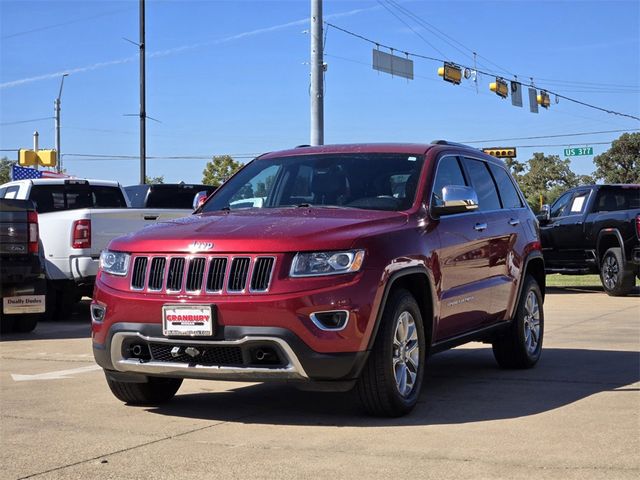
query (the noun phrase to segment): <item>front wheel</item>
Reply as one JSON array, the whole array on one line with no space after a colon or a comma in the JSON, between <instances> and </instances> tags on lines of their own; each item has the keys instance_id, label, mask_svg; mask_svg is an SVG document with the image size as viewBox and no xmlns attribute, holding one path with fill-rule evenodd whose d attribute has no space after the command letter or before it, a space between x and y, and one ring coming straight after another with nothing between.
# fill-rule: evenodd
<instances>
[{"instance_id":1,"label":"front wheel","mask_svg":"<svg viewBox=\"0 0 640 480\"><path fill-rule=\"evenodd\" d=\"M147 382L141 383L122 382L111 378L109 374L105 372L108 385L112 392L119 400L132 405L156 405L164 403L172 399L182 384L182 379L151 377L147 377Z\"/></svg>"},{"instance_id":2,"label":"front wheel","mask_svg":"<svg viewBox=\"0 0 640 480\"><path fill-rule=\"evenodd\" d=\"M518 302L516 313L508 329L494 340L492 346L495 359L502 368L512 368L521 369L533 367L541 356L544 328L544 317L542 295L536 280L531 276L527 275L524 280L524 284Z\"/></svg>"},{"instance_id":3,"label":"front wheel","mask_svg":"<svg viewBox=\"0 0 640 480\"><path fill-rule=\"evenodd\" d=\"M634 272L625 268L622 256L622 248L611 248L607 250L602 258L600 270L600 276L603 287L606 293L611 296L624 296L631 292L635 285Z\"/></svg>"},{"instance_id":4,"label":"front wheel","mask_svg":"<svg viewBox=\"0 0 640 480\"><path fill-rule=\"evenodd\" d=\"M419 398L424 372L426 347L422 316L418 305L412 294L405 290L396 290L390 296L385 308L377 336L368 360L359 379L357 387L361 402L366 412L370 415L396 417L406 414L414 408Z\"/></svg>"}]
</instances>

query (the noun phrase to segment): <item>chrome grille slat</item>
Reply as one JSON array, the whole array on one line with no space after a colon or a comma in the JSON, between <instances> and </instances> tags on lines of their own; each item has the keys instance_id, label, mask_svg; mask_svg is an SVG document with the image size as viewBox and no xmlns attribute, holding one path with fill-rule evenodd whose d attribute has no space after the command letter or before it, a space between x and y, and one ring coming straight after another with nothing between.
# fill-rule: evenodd
<instances>
[{"instance_id":1,"label":"chrome grille slat","mask_svg":"<svg viewBox=\"0 0 640 480\"><path fill-rule=\"evenodd\" d=\"M172 257L169 263L169 267L167 277L166 286L166 290L169 291L178 292L182 290L182 284L184 275L185 259L184 257Z\"/></svg>"},{"instance_id":2,"label":"chrome grille slat","mask_svg":"<svg viewBox=\"0 0 640 480\"><path fill-rule=\"evenodd\" d=\"M206 259L203 257L195 257L190 260L186 279L185 290L188 292L197 292L201 290L203 281L203 276L204 270L206 263Z\"/></svg>"},{"instance_id":3,"label":"chrome grille slat","mask_svg":"<svg viewBox=\"0 0 640 480\"><path fill-rule=\"evenodd\" d=\"M206 289L207 292L221 292L224 286L224 282L227 265L227 258L221 257L215 257L211 259L207 278Z\"/></svg>"},{"instance_id":4,"label":"chrome grille slat","mask_svg":"<svg viewBox=\"0 0 640 480\"><path fill-rule=\"evenodd\" d=\"M158 291L162 290L164 279L166 263L166 258L162 257L153 257L151 263L148 285L148 289L154 291Z\"/></svg>"},{"instance_id":5,"label":"chrome grille slat","mask_svg":"<svg viewBox=\"0 0 640 480\"><path fill-rule=\"evenodd\" d=\"M272 257L258 257L255 261L254 268L251 280L250 289L253 292L260 292L265 291L268 289L275 259Z\"/></svg>"},{"instance_id":6,"label":"chrome grille slat","mask_svg":"<svg viewBox=\"0 0 640 480\"><path fill-rule=\"evenodd\" d=\"M146 270L148 259L147 257L137 257L134 262L131 281L131 288L135 290L140 290L144 289L145 284Z\"/></svg>"},{"instance_id":7,"label":"chrome grille slat","mask_svg":"<svg viewBox=\"0 0 640 480\"><path fill-rule=\"evenodd\" d=\"M227 292L242 292L245 288L251 259L248 257L236 257L232 260L227 284Z\"/></svg>"},{"instance_id":8,"label":"chrome grille slat","mask_svg":"<svg viewBox=\"0 0 640 480\"><path fill-rule=\"evenodd\" d=\"M191 294L254 293L264 293L269 290L276 261L276 256L255 256L247 255L231 256L200 255L193 257L189 255L170 255L162 256L150 254L134 257L130 286L132 290L155 292L177 293L186 292Z\"/></svg>"}]
</instances>

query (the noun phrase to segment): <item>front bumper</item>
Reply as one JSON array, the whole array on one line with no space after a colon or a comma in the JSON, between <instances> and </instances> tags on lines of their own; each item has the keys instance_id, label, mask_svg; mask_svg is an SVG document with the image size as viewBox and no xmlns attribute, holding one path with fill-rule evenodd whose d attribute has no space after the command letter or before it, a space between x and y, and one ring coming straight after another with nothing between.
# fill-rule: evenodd
<instances>
[{"instance_id":1,"label":"front bumper","mask_svg":"<svg viewBox=\"0 0 640 480\"><path fill-rule=\"evenodd\" d=\"M338 381L348 381L357 378L368 356L368 352L324 353L315 352L307 346L294 334L286 329L263 327L224 327L224 338L220 340L184 339L162 337L161 325L134 323L118 323L111 326L108 341L104 345L93 343L93 350L96 361L104 370L147 376L219 380L252 381L280 380L309 382ZM261 362L256 359L255 351L273 351L271 361ZM197 354L189 356L184 353L190 347L197 350ZM133 347L141 347L143 354L135 356ZM172 359L168 352L174 348L180 349Z\"/></svg>"}]
</instances>

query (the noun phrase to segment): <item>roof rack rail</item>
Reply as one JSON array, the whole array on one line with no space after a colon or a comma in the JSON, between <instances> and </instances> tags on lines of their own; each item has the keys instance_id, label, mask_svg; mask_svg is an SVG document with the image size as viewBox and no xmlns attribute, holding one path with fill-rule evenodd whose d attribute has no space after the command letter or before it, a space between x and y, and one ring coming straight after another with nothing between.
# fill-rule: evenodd
<instances>
[{"instance_id":1,"label":"roof rack rail","mask_svg":"<svg viewBox=\"0 0 640 480\"><path fill-rule=\"evenodd\" d=\"M300 144L302 145L298 145L293 148L297 148L295 149L299 148L304 148L309 147L312 145L304 144Z\"/></svg>"},{"instance_id":2,"label":"roof rack rail","mask_svg":"<svg viewBox=\"0 0 640 480\"><path fill-rule=\"evenodd\" d=\"M459 143L453 142L445 140L435 140L430 143L433 145L445 145L461 147L468 148L475 148L461 143Z\"/></svg>"}]
</instances>

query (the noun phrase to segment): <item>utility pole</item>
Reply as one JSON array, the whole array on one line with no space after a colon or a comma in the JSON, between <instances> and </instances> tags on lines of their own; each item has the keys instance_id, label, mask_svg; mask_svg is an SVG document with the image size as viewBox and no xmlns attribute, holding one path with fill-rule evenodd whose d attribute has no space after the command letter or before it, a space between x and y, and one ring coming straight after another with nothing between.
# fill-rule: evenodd
<instances>
[{"instance_id":1,"label":"utility pole","mask_svg":"<svg viewBox=\"0 0 640 480\"><path fill-rule=\"evenodd\" d=\"M60 114L61 110L61 98L64 81L64 78L69 75L66 73L62 75L59 93L57 97L54 102L55 118L55 148L57 156L57 171L59 174L62 170L62 158L61 151L60 140L61 132L60 134L61 122Z\"/></svg>"},{"instance_id":2,"label":"utility pole","mask_svg":"<svg viewBox=\"0 0 640 480\"><path fill-rule=\"evenodd\" d=\"M145 0L139 0L139 20L140 24L139 28L140 70L140 111L139 115L140 119L140 184L145 184L146 176L146 108L145 85Z\"/></svg>"},{"instance_id":3,"label":"utility pole","mask_svg":"<svg viewBox=\"0 0 640 480\"><path fill-rule=\"evenodd\" d=\"M323 48L323 31L322 0L311 0L311 26L310 30L311 42L311 57L310 61L311 69L310 101L311 121L310 144L313 146L324 144L324 94L323 77L324 71Z\"/></svg>"}]
</instances>

